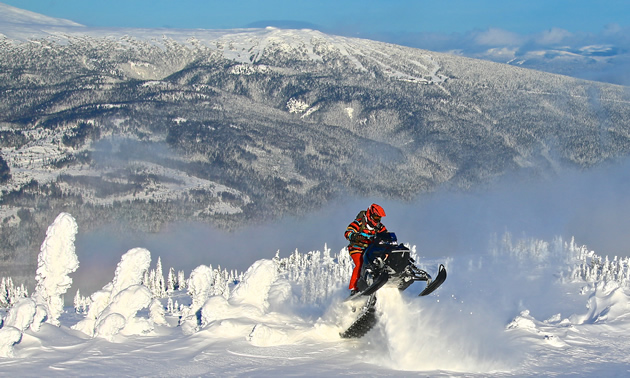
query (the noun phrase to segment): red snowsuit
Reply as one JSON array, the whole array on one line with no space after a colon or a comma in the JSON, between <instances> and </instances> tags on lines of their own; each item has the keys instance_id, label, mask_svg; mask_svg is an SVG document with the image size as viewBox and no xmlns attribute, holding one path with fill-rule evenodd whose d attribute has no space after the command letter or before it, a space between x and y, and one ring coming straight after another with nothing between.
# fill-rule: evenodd
<instances>
[{"instance_id":1,"label":"red snowsuit","mask_svg":"<svg viewBox=\"0 0 630 378\"><path fill-rule=\"evenodd\" d=\"M355 220L348 225L344 235L346 239L350 241L348 248L349 253L355 265L351 278L349 286L349 290L357 290L356 286L360 273L363 260L363 253L376 233L385 232L387 231L386 227L380 222L374 227L369 224L366 215L366 211L361 211L357 216ZM351 241L351 235L354 233L359 233L370 239L365 242L357 242Z\"/></svg>"}]
</instances>

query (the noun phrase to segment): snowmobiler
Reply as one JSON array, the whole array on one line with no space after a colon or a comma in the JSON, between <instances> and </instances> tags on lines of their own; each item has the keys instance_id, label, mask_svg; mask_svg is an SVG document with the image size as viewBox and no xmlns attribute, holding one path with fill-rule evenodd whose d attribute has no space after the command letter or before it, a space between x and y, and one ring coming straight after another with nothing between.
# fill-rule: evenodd
<instances>
[{"instance_id":1,"label":"snowmobiler","mask_svg":"<svg viewBox=\"0 0 630 378\"><path fill-rule=\"evenodd\" d=\"M348 251L355 265L349 285L352 295L358 291L357 284L361 270L363 259L363 254L365 250L372 241L376 233L387 231L386 227L381 223L381 219L386 216L385 212L382 207L376 204L372 204L367 210L359 212L356 218L348 226L344 234L345 238L349 240Z\"/></svg>"},{"instance_id":2,"label":"snowmobiler","mask_svg":"<svg viewBox=\"0 0 630 378\"><path fill-rule=\"evenodd\" d=\"M402 291L406 289L416 281L427 281L427 286L418 296L424 296L433 292L445 281L447 274L444 265L440 264L437 275L434 279L425 271L415 266L409 250L406 246L397 243L396 234L389 232L377 233L364 252L359 276L356 283L357 292L351 294L347 301L358 301L367 299L360 309L357 319L340 335L345 338L363 337L377 322L375 309L376 299L376 292L385 285L392 285Z\"/></svg>"}]
</instances>

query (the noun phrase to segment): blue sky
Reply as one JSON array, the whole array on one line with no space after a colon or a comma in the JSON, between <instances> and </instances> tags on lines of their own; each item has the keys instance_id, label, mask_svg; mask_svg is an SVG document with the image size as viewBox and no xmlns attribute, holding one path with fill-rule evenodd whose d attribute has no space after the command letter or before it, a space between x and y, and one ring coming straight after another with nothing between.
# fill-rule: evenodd
<instances>
[{"instance_id":1,"label":"blue sky","mask_svg":"<svg viewBox=\"0 0 630 378\"><path fill-rule=\"evenodd\" d=\"M69 19L88 26L201 28L214 29L245 27L258 21L273 20L288 20L309 23L330 31L341 30L346 34L353 33L413 32L446 33L463 33L477 29L498 28L521 34L537 33L553 28L558 28L573 32L599 33L611 24L626 26L630 23L630 0L607 0L603 2L592 0L435 0L429 1L417 0L246 0L222 1L202 0L3 0L6 4L54 17Z\"/></svg>"}]
</instances>

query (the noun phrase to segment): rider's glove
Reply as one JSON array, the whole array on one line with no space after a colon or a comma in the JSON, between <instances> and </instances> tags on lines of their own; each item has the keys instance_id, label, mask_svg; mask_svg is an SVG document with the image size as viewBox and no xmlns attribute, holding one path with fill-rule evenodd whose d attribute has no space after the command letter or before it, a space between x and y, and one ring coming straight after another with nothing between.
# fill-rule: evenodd
<instances>
[{"instance_id":1,"label":"rider's glove","mask_svg":"<svg viewBox=\"0 0 630 378\"><path fill-rule=\"evenodd\" d=\"M359 233L355 233L357 232L350 234L350 241L356 243L367 243L368 241L368 239Z\"/></svg>"}]
</instances>

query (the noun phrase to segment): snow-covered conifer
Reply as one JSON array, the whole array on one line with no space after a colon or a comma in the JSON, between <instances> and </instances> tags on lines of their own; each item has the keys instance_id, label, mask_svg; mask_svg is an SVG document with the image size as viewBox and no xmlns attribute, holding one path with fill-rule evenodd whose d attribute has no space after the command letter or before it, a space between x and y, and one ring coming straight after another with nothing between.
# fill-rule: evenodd
<instances>
[{"instance_id":1,"label":"snow-covered conifer","mask_svg":"<svg viewBox=\"0 0 630 378\"><path fill-rule=\"evenodd\" d=\"M245 273L242 280L232 292L230 296L230 302L236 304L244 304L253 306L261 310L266 310L269 304L267 301L269 289L276 280L278 276L278 272L277 265L271 260L259 260L253 264Z\"/></svg>"},{"instance_id":2,"label":"snow-covered conifer","mask_svg":"<svg viewBox=\"0 0 630 378\"><path fill-rule=\"evenodd\" d=\"M234 270L231 270L229 274L229 276L227 280L228 284L233 284L238 282L239 280L240 282L240 277L238 272Z\"/></svg>"},{"instance_id":3,"label":"snow-covered conifer","mask_svg":"<svg viewBox=\"0 0 630 378\"><path fill-rule=\"evenodd\" d=\"M187 281L185 277L185 273L183 270L179 270L177 276L177 286L179 290L186 289L187 287Z\"/></svg>"},{"instance_id":4,"label":"snow-covered conifer","mask_svg":"<svg viewBox=\"0 0 630 378\"><path fill-rule=\"evenodd\" d=\"M175 271L173 267L172 266L169 270L167 277L167 291L172 292L178 289L177 286Z\"/></svg>"},{"instance_id":5,"label":"snow-covered conifer","mask_svg":"<svg viewBox=\"0 0 630 378\"><path fill-rule=\"evenodd\" d=\"M168 324L165 317L165 310L159 299L154 298L151 303L149 307L150 318L153 323L160 325L166 325Z\"/></svg>"},{"instance_id":6,"label":"snow-covered conifer","mask_svg":"<svg viewBox=\"0 0 630 378\"><path fill-rule=\"evenodd\" d=\"M15 303L21 299L21 298L25 298L29 296L28 294L28 290L24 284L20 284L20 286L14 288L13 295L12 293L11 299L11 303Z\"/></svg>"},{"instance_id":7,"label":"snow-covered conifer","mask_svg":"<svg viewBox=\"0 0 630 378\"><path fill-rule=\"evenodd\" d=\"M166 297L166 287L163 274L163 270L160 256L158 258L155 271L153 287L152 291L155 297L162 298Z\"/></svg>"},{"instance_id":8,"label":"snow-covered conifer","mask_svg":"<svg viewBox=\"0 0 630 378\"><path fill-rule=\"evenodd\" d=\"M286 258L275 259L278 265L278 272L287 278L287 280L297 283L301 290L301 302L305 303L310 302L318 302L326 299L340 286L346 283L350 276L353 269L353 263L349 256L346 248L342 249L337 255L331 255L330 251L325 244L323 253L319 251L313 251L303 254L297 250Z\"/></svg>"},{"instance_id":9,"label":"snow-covered conifer","mask_svg":"<svg viewBox=\"0 0 630 378\"><path fill-rule=\"evenodd\" d=\"M116 334L129 327L129 333L144 333L150 326L147 322L135 318L136 313L141 309L148 307L151 302L152 295L149 289L142 284L145 274L149 268L151 259L149 251L143 248L133 248L123 255L116 269L113 281L105 286L90 297L91 303L85 318L71 328L79 330L91 336L98 336L110 340Z\"/></svg>"},{"instance_id":10,"label":"snow-covered conifer","mask_svg":"<svg viewBox=\"0 0 630 378\"><path fill-rule=\"evenodd\" d=\"M272 260L281 270L281 264L282 264L281 260L279 256L280 252L280 250L277 250Z\"/></svg>"},{"instance_id":11,"label":"snow-covered conifer","mask_svg":"<svg viewBox=\"0 0 630 378\"><path fill-rule=\"evenodd\" d=\"M22 298L9 309L7 316L4 320L3 327L13 327L17 329L21 332L23 332L29 328L33 323L37 308L37 304L32 298Z\"/></svg>"},{"instance_id":12,"label":"snow-covered conifer","mask_svg":"<svg viewBox=\"0 0 630 378\"><path fill-rule=\"evenodd\" d=\"M0 308L5 308L9 307L9 292L5 278L4 276L0 282Z\"/></svg>"},{"instance_id":13,"label":"snow-covered conifer","mask_svg":"<svg viewBox=\"0 0 630 378\"><path fill-rule=\"evenodd\" d=\"M192 299L191 308L198 309L202 306L205 301L211 294L214 272L210 266L201 265L193 270L188 281L188 292Z\"/></svg>"},{"instance_id":14,"label":"snow-covered conifer","mask_svg":"<svg viewBox=\"0 0 630 378\"><path fill-rule=\"evenodd\" d=\"M229 290L226 278L227 271L222 272L219 265L214 274L212 286L213 289L212 292L213 295L219 295L225 298L229 298Z\"/></svg>"},{"instance_id":15,"label":"snow-covered conifer","mask_svg":"<svg viewBox=\"0 0 630 378\"><path fill-rule=\"evenodd\" d=\"M150 252L143 248L133 248L123 255L120 262L118 263L112 283L112 296L114 296L123 290L133 285L142 285L142 277L149 267L151 259Z\"/></svg>"},{"instance_id":16,"label":"snow-covered conifer","mask_svg":"<svg viewBox=\"0 0 630 378\"><path fill-rule=\"evenodd\" d=\"M21 341L22 336L22 332L18 329L14 327L10 326L4 326L0 330L0 357L14 357L13 346Z\"/></svg>"},{"instance_id":17,"label":"snow-covered conifer","mask_svg":"<svg viewBox=\"0 0 630 378\"><path fill-rule=\"evenodd\" d=\"M142 283L150 289L152 288L152 285L153 281L151 278L151 272L152 271L148 270L144 272L143 276Z\"/></svg>"},{"instance_id":18,"label":"snow-covered conifer","mask_svg":"<svg viewBox=\"0 0 630 378\"><path fill-rule=\"evenodd\" d=\"M89 298L84 297L80 294L80 290L78 288L74 298L74 304L75 312L81 314L82 314L86 313L89 307Z\"/></svg>"},{"instance_id":19,"label":"snow-covered conifer","mask_svg":"<svg viewBox=\"0 0 630 378\"><path fill-rule=\"evenodd\" d=\"M210 266L201 265L193 270L188 281L188 294L192 297L192 301L191 305L183 310L180 322L183 334L191 334L197 331L200 325L200 318L197 313L200 311L204 303L208 298L210 296L213 279L213 271Z\"/></svg>"},{"instance_id":20,"label":"snow-covered conifer","mask_svg":"<svg viewBox=\"0 0 630 378\"><path fill-rule=\"evenodd\" d=\"M63 311L64 295L72 283L72 279L67 275L77 270L79 263L75 251L74 242L78 227L74 218L69 214L61 212L47 230L47 235L41 247L41 251L38 257L38 267L36 273L36 278L37 283L33 297L38 304L43 306L47 314L47 321L52 324L59 325L59 316Z\"/></svg>"}]
</instances>

